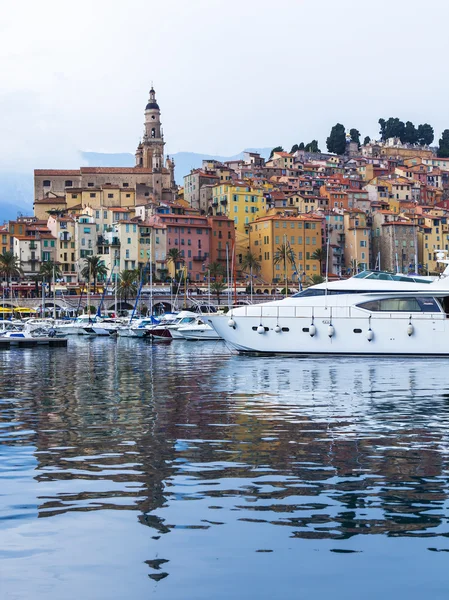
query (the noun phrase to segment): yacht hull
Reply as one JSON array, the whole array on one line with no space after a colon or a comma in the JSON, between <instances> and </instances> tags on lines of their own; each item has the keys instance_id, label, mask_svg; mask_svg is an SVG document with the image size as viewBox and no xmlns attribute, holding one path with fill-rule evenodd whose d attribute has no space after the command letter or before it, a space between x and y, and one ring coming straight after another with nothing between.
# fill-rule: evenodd
<instances>
[{"instance_id":1,"label":"yacht hull","mask_svg":"<svg viewBox=\"0 0 449 600\"><path fill-rule=\"evenodd\" d=\"M245 317L233 316L234 326L229 326L229 317L217 316L208 317L208 321L225 341L230 348L242 353L315 355L346 355L449 356L449 319L442 315L419 315L410 319L408 314L391 318L317 318L312 319L297 317L279 319L269 318ZM410 334L410 323L413 330Z\"/></svg>"}]
</instances>

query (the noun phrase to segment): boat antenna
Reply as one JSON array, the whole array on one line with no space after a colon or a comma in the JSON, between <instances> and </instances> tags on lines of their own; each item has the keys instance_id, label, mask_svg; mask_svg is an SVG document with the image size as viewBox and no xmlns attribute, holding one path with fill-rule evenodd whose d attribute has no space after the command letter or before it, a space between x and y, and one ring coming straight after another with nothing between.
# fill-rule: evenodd
<instances>
[{"instance_id":1,"label":"boat antenna","mask_svg":"<svg viewBox=\"0 0 449 600\"><path fill-rule=\"evenodd\" d=\"M330 238L329 227L329 222L326 218L327 235L326 244L326 260L325 281L326 285L325 290L325 297L326 303L327 305L328 285L329 263ZM330 217L329 215L329 219L330 221Z\"/></svg>"}]
</instances>

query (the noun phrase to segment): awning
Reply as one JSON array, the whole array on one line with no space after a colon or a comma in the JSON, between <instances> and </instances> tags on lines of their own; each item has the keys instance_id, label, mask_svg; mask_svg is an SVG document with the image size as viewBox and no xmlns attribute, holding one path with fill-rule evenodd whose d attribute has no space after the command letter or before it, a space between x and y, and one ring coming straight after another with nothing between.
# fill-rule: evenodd
<instances>
[{"instance_id":1,"label":"awning","mask_svg":"<svg viewBox=\"0 0 449 600\"><path fill-rule=\"evenodd\" d=\"M12 309L16 312L31 313L33 313L38 312L35 309L26 307L15 307Z\"/></svg>"}]
</instances>

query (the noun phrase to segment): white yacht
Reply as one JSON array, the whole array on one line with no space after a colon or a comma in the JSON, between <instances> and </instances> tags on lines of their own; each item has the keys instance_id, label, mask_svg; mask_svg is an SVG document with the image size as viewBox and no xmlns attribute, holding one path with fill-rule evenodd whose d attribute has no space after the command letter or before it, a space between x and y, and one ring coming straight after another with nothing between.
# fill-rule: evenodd
<instances>
[{"instance_id":1,"label":"white yacht","mask_svg":"<svg viewBox=\"0 0 449 600\"><path fill-rule=\"evenodd\" d=\"M225 316L212 314L207 316L207 320L230 347L242 353L333 354L388 355L449 355L449 261L438 255L438 261L447 265L441 277L434 280L370 271L363 272L347 280L318 284L283 300L232 308Z\"/></svg>"},{"instance_id":2,"label":"white yacht","mask_svg":"<svg viewBox=\"0 0 449 600\"><path fill-rule=\"evenodd\" d=\"M175 330L171 331L173 338L177 338L197 341L202 340L221 340L220 336L211 325L207 324L201 318L197 317L194 322L186 325L181 325Z\"/></svg>"},{"instance_id":3,"label":"white yacht","mask_svg":"<svg viewBox=\"0 0 449 600\"><path fill-rule=\"evenodd\" d=\"M120 323L112 319L103 319L95 316L81 315L74 320L65 322L61 322L55 325L56 334L73 335L104 336L108 336L116 333L120 325Z\"/></svg>"}]
</instances>

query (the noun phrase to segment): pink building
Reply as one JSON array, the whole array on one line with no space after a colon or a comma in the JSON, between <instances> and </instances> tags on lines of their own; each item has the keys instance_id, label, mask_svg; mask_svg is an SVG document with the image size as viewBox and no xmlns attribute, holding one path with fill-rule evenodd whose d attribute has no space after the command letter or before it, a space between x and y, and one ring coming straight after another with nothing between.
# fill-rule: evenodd
<instances>
[{"instance_id":1,"label":"pink building","mask_svg":"<svg viewBox=\"0 0 449 600\"><path fill-rule=\"evenodd\" d=\"M202 216L190 214L157 214L149 218L149 223L154 226L166 226L166 254L173 248L180 250L185 262L176 264L176 271L186 265L189 279L193 282L202 282L203 280L206 267L209 261L210 253L210 233L211 227L206 216Z\"/></svg>"}]
</instances>

